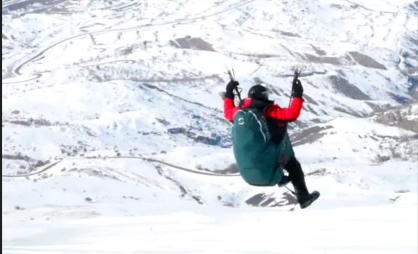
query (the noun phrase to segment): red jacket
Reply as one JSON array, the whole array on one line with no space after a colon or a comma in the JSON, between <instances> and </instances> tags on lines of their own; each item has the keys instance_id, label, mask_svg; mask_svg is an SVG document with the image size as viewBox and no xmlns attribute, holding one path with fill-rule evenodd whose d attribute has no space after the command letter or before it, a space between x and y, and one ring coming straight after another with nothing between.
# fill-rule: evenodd
<instances>
[{"instance_id":1,"label":"red jacket","mask_svg":"<svg viewBox=\"0 0 418 254\"><path fill-rule=\"evenodd\" d=\"M287 123L296 120L300 115L302 108L304 100L302 98L294 97L289 108L281 108L279 105L275 104L268 105L264 110L267 121L268 122L270 131L272 135L272 141L275 142L280 143L282 139L287 133ZM225 98L224 101L224 114L226 119L230 121L234 120L235 113L240 109L244 108L250 108L252 103L252 98L245 98L241 105L236 107L233 99Z\"/></svg>"},{"instance_id":2,"label":"red jacket","mask_svg":"<svg viewBox=\"0 0 418 254\"><path fill-rule=\"evenodd\" d=\"M296 120L300 115L304 100L301 98L295 97L297 98L293 98L292 102L289 108L281 108L278 104L269 105L265 110L265 114L266 118L273 118L280 121L284 122L288 122ZM235 113L241 108L249 108L251 104L251 98L246 98L243 103L242 107L235 107L234 100L229 98L224 98L224 113L226 120L233 121Z\"/></svg>"}]
</instances>

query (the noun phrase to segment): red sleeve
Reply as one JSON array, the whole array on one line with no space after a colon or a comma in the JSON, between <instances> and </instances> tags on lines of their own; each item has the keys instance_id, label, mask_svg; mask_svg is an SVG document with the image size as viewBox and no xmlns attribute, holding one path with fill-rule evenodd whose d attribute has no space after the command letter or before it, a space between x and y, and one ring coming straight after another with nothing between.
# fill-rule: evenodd
<instances>
[{"instance_id":1,"label":"red sleeve","mask_svg":"<svg viewBox=\"0 0 418 254\"><path fill-rule=\"evenodd\" d=\"M229 98L225 98L224 101L224 115L227 120L232 121L233 121L235 113L239 110L239 107L235 107L234 100Z\"/></svg>"},{"instance_id":2,"label":"red sleeve","mask_svg":"<svg viewBox=\"0 0 418 254\"><path fill-rule=\"evenodd\" d=\"M293 98L292 102L289 108L280 108L277 104L268 107L265 112L266 117L271 117L279 120L286 121L293 121L297 119L300 115L302 108L304 100L301 98L295 97L297 98Z\"/></svg>"}]
</instances>

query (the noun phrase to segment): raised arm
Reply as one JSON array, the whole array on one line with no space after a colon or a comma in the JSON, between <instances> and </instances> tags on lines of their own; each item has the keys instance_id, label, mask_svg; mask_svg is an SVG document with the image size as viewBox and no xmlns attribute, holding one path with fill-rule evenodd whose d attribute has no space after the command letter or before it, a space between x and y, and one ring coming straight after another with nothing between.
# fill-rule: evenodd
<instances>
[{"instance_id":1,"label":"raised arm","mask_svg":"<svg viewBox=\"0 0 418 254\"><path fill-rule=\"evenodd\" d=\"M235 107L234 100L234 99L229 98L225 98L224 101L224 115L227 120L232 121L233 121L235 113L239 110L239 107Z\"/></svg>"},{"instance_id":2,"label":"raised arm","mask_svg":"<svg viewBox=\"0 0 418 254\"><path fill-rule=\"evenodd\" d=\"M303 93L303 89L302 84L300 80L296 80L293 85L292 95L293 97L290 107L286 108L281 108L277 105L274 105L267 108L265 113L266 117L271 117L276 119L282 121L290 122L296 120L300 115L303 105L304 100L302 99Z\"/></svg>"},{"instance_id":3,"label":"raised arm","mask_svg":"<svg viewBox=\"0 0 418 254\"><path fill-rule=\"evenodd\" d=\"M268 107L265 112L265 116L268 117L274 118L278 120L289 122L294 121L299 117L301 112L304 100L303 99L299 97L294 97L296 98L293 98L292 102L289 108L282 108L278 105L276 104Z\"/></svg>"},{"instance_id":4,"label":"raised arm","mask_svg":"<svg viewBox=\"0 0 418 254\"><path fill-rule=\"evenodd\" d=\"M233 90L240 84L236 81L233 81L233 80L227 84L225 96L224 101L224 115L226 119L232 122L235 114L239 109L239 107L235 107L234 100L234 95Z\"/></svg>"}]
</instances>

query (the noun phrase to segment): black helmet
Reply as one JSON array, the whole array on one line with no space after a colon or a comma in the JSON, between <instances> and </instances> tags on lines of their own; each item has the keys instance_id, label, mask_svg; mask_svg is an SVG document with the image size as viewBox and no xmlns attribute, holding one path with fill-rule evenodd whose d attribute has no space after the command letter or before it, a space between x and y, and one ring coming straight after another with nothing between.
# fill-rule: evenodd
<instances>
[{"instance_id":1,"label":"black helmet","mask_svg":"<svg viewBox=\"0 0 418 254\"><path fill-rule=\"evenodd\" d=\"M265 101L268 101L269 92L268 88L260 84L259 84L250 88L249 92L248 93L248 97L254 99Z\"/></svg>"}]
</instances>

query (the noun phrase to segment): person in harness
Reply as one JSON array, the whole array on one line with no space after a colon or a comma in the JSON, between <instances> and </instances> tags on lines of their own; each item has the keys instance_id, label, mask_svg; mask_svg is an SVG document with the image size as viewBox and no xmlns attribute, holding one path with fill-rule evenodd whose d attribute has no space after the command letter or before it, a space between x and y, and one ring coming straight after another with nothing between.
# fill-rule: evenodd
<instances>
[{"instance_id":1,"label":"person in harness","mask_svg":"<svg viewBox=\"0 0 418 254\"><path fill-rule=\"evenodd\" d=\"M304 101L302 84L298 78L294 82L292 91L293 99L289 108L283 108L268 99L269 92L267 88L260 84L253 86L248 93L248 97L241 101L239 105L235 107L234 98L234 90L239 86L238 82L233 80L227 84L224 102L224 112L225 118L233 123L232 134L234 151L234 155L242 178L249 184L255 186L273 186L277 185L281 186L285 185L290 181L294 187L296 196L300 206L303 209L311 205L321 194L316 191L309 193L307 188L303 171L299 162L295 157L291 142L287 132L287 123L295 121L300 115ZM288 172L288 177L284 175L283 169Z\"/></svg>"}]
</instances>

